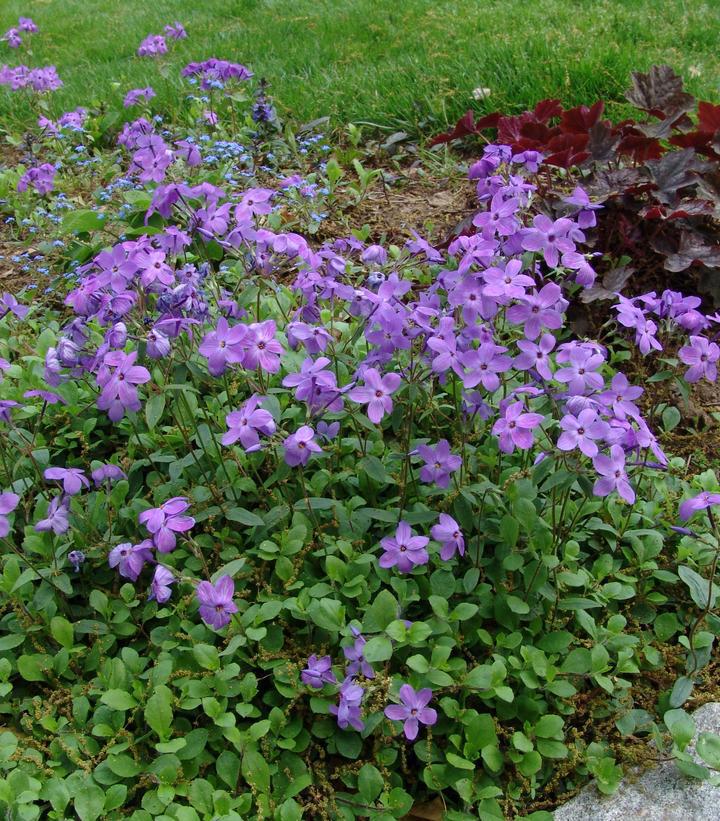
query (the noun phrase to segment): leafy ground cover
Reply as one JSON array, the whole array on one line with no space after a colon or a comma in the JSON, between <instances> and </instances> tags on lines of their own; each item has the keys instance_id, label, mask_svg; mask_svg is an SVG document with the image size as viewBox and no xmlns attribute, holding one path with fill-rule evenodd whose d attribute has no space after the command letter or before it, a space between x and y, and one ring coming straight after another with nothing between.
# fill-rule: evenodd
<instances>
[{"instance_id":1,"label":"leafy ground cover","mask_svg":"<svg viewBox=\"0 0 720 821\"><path fill-rule=\"evenodd\" d=\"M557 803L593 778L601 792L613 792L627 766L669 756L688 777L718 780L720 739L705 733L698 744L705 766L690 760L691 706L716 697L720 485L712 467L673 451L677 433L698 434L677 406L706 404L717 378L719 316L697 296L670 289L614 296L590 338L572 317L614 255L597 250L606 203L584 190L582 162L550 172L539 149L494 141L464 170L442 152L422 158L411 147L385 146L397 159L377 168L364 154L357 129L342 146L320 132L282 123L264 85L244 66L194 53L180 74L184 106L164 111L149 84L162 59L142 55L143 86L122 89L124 113L101 106L50 115L58 77L52 70L3 70L0 80L35 111L33 130L10 139L10 161L0 174L4 262L18 284L0 294L0 780L0 803L17 818L244 819L447 817L451 821L524 817L546 821ZM134 48L179 56L191 45L172 23L162 41L144 31ZM43 34L20 20L18 37L35 45ZM657 137L664 156L672 156L671 130ZM687 134L703 130L690 107ZM612 171L636 161L612 155Z\"/></svg>"},{"instance_id":2,"label":"leafy ground cover","mask_svg":"<svg viewBox=\"0 0 720 821\"><path fill-rule=\"evenodd\" d=\"M54 97L55 115L81 104L101 103L117 111L124 89L148 83L147 67L134 58L136 46L149 31L159 32L166 23L179 17L190 31L195 45L177 48L163 61L162 78L153 74L152 81L158 93L158 109L168 113L182 108L184 89L178 79L180 68L197 52L249 63L259 75L271 79L280 110L303 122L331 114L335 124L361 120L425 133L455 120L466 109L475 88L489 87L492 97L476 105L516 112L547 96L558 97L570 106L601 98L618 103L632 70L647 70L652 63L669 62L688 79L691 92L705 98L716 94L719 67L714 34L720 24L718 7L710 3L598 0L547 0L529 5L518 0L496 0L479 7L471 0L434 5L421 0L407 0L400 5L386 0L349 0L340 4L331 0L296 0L291 4L268 0L245 0L241 2L166 0L150 3L133 0L120 4L99 0L56 0L50 3L10 0L3 4L0 27L15 26L18 15L32 15L42 30L28 45L43 63L56 64L66 86ZM0 94L0 110L5 122L28 125L32 109Z\"/></svg>"}]
</instances>

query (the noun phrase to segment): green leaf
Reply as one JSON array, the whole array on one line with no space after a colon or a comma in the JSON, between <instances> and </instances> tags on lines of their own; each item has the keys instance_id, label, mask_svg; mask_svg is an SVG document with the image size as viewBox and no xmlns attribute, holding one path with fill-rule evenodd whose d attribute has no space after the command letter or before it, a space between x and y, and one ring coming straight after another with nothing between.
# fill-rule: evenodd
<instances>
[{"instance_id":1,"label":"green leaf","mask_svg":"<svg viewBox=\"0 0 720 821\"><path fill-rule=\"evenodd\" d=\"M697 751L701 758L715 770L720 770L720 736L713 733L705 732L699 734L697 744Z\"/></svg>"},{"instance_id":2,"label":"green leaf","mask_svg":"<svg viewBox=\"0 0 720 821\"><path fill-rule=\"evenodd\" d=\"M216 763L216 770L218 775L232 790L236 789L240 771L241 763L239 757L233 752L225 749L218 757Z\"/></svg>"},{"instance_id":3,"label":"green leaf","mask_svg":"<svg viewBox=\"0 0 720 821\"><path fill-rule=\"evenodd\" d=\"M130 693L120 689L111 689L102 694L101 701L112 709L119 711L124 711L132 709L137 706L138 702Z\"/></svg>"},{"instance_id":4,"label":"green leaf","mask_svg":"<svg viewBox=\"0 0 720 821\"><path fill-rule=\"evenodd\" d=\"M474 771L476 768L474 763L451 752L446 752L446 759L450 765L459 769Z\"/></svg>"},{"instance_id":5,"label":"green leaf","mask_svg":"<svg viewBox=\"0 0 720 821\"><path fill-rule=\"evenodd\" d=\"M86 209L79 209L66 214L62 221L61 228L62 232L67 233L87 233L102 229L105 224L104 217L94 211Z\"/></svg>"},{"instance_id":6,"label":"green leaf","mask_svg":"<svg viewBox=\"0 0 720 821\"><path fill-rule=\"evenodd\" d=\"M53 638L63 647L67 649L71 649L73 645L73 628L71 623L66 619L60 616L56 616L51 619L50 627Z\"/></svg>"},{"instance_id":7,"label":"green leaf","mask_svg":"<svg viewBox=\"0 0 720 821\"><path fill-rule=\"evenodd\" d=\"M695 729L695 725L693 720L683 709L671 709L664 714L663 720L670 732L674 742L682 752L694 737Z\"/></svg>"},{"instance_id":8,"label":"green leaf","mask_svg":"<svg viewBox=\"0 0 720 821\"><path fill-rule=\"evenodd\" d=\"M166 401L164 393L154 395L147 400L145 407L145 416L148 429L152 431L154 429L164 413Z\"/></svg>"},{"instance_id":9,"label":"green leaf","mask_svg":"<svg viewBox=\"0 0 720 821\"><path fill-rule=\"evenodd\" d=\"M79 789L74 801L75 809L81 821L95 821L103 814L105 802L105 793L100 787L90 782L85 782Z\"/></svg>"},{"instance_id":10,"label":"green leaf","mask_svg":"<svg viewBox=\"0 0 720 821\"><path fill-rule=\"evenodd\" d=\"M562 738L564 722L560 715L546 714L540 718L535 726L535 734L540 737L545 738Z\"/></svg>"},{"instance_id":11,"label":"green leaf","mask_svg":"<svg viewBox=\"0 0 720 821\"><path fill-rule=\"evenodd\" d=\"M366 660L370 663L385 661L391 658L393 649L391 640L384 636L378 636L370 639L365 645L363 650L363 654Z\"/></svg>"},{"instance_id":12,"label":"green leaf","mask_svg":"<svg viewBox=\"0 0 720 821\"><path fill-rule=\"evenodd\" d=\"M344 627L345 621L345 607L339 602L333 599L314 600L308 609L311 620L318 626L324 629L336 632L340 631Z\"/></svg>"},{"instance_id":13,"label":"green leaf","mask_svg":"<svg viewBox=\"0 0 720 821\"><path fill-rule=\"evenodd\" d=\"M710 609L714 608L718 590L716 585L714 585L710 594L710 586L708 581L691 568L686 566L680 566L678 569L678 575L689 588L691 597L693 601L699 608L704 610L709 604Z\"/></svg>"},{"instance_id":14,"label":"green leaf","mask_svg":"<svg viewBox=\"0 0 720 821\"><path fill-rule=\"evenodd\" d=\"M384 781L382 775L376 767L370 764L365 764L360 770L358 774L358 791L363 801L367 804L372 804L383 789L384 785Z\"/></svg>"},{"instance_id":15,"label":"green leaf","mask_svg":"<svg viewBox=\"0 0 720 821\"><path fill-rule=\"evenodd\" d=\"M265 524L264 520L259 516L244 508L239 507L235 507L228 510L227 517L229 519L251 527L260 526L264 526Z\"/></svg>"},{"instance_id":16,"label":"green leaf","mask_svg":"<svg viewBox=\"0 0 720 821\"><path fill-rule=\"evenodd\" d=\"M198 664L205 669L210 670L216 670L220 667L220 662L217 648L211 645L201 643L193 646L193 655Z\"/></svg>"},{"instance_id":17,"label":"green leaf","mask_svg":"<svg viewBox=\"0 0 720 821\"><path fill-rule=\"evenodd\" d=\"M112 772L121 777L126 778L131 778L137 775L142 769L138 763L129 755L126 754L108 755L107 762L108 766Z\"/></svg>"},{"instance_id":18,"label":"green leaf","mask_svg":"<svg viewBox=\"0 0 720 821\"><path fill-rule=\"evenodd\" d=\"M164 685L158 685L153 694L148 700L144 712L145 719L149 727L156 732L161 741L167 741L170 735L173 717L172 706L173 697L170 689Z\"/></svg>"},{"instance_id":19,"label":"green leaf","mask_svg":"<svg viewBox=\"0 0 720 821\"><path fill-rule=\"evenodd\" d=\"M681 676L676 681L671 692L669 700L670 706L674 708L681 707L689 698L693 690L694 686L693 680L689 677L685 676Z\"/></svg>"},{"instance_id":20,"label":"green leaf","mask_svg":"<svg viewBox=\"0 0 720 821\"><path fill-rule=\"evenodd\" d=\"M265 759L259 752L252 750L247 750L243 756L242 763L242 773L247 783L262 793L268 794L270 791L270 774L268 765Z\"/></svg>"},{"instance_id":21,"label":"green leaf","mask_svg":"<svg viewBox=\"0 0 720 821\"><path fill-rule=\"evenodd\" d=\"M372 603L366 610L363 620L363 625L364 631L372 633L385 630L389 624L397 618L399 607L398 601L390 591L386 590L381 590L375 597Z\"/></svg>"}]
</instances>

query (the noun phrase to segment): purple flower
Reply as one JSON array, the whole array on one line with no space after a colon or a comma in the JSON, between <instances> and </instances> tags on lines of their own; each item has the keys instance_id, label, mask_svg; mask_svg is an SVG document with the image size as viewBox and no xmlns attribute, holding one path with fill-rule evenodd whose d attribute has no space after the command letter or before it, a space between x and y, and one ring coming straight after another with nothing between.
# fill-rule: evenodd
<instances>
[{"instance_id":1,"label":"purple flower","mask_svg":"<svg viewBox=\"0 0 720 821\"><path fill-rule=\"evenodd\" d=\"M720 493L713 493L705 491L695 496L685 500L680 504L679 511L679 517L681 521L686 521L699 511L713 507L720 504Z\"/></svg>"},{"instance_id":2,"label":"purple flower","mask_svg":"<svg viewBox=\"0 0 720 821\"><path fill-rule=\"evenodd\" d=\"M697 382L703 377L713 383L717 378L717 362L720 357L720 347L715 343L702 336L690 336L690 345L684 346L678 352L679 359L685 364L690 365L684 376L687 382Z\"/></svg>"},{"instance_id":3,"label":"purple flower","mask_svg":"<svg viewBox=\"0 0 720 821\"><path fill-rule=\"evenodd\" d=\"M127 478L123 470L114 464L109 463L100 466L91 472L92 480L98 488L105 482L110 483Z\"/></svg>"},{"instance_id":4,"label":"purple flower","mask_svg":"<svg viewBox=\"0 0 720 821\"><path fill-rule=\"evenodd\" d=\"M148 101L157 95L152 87L148 86L149 87L132 89L126 93L123 104L125 108L132 107L142 100Z\"/></svg>"},{"instance_id":5,"label":"purple flower","mask_svg":"<svg viewBox=\"0 0 720 821\"><path fill-rule=\"evenodd\" d=\"M162 565L157 565L154 574L151 584L151 590L148 598L156 600L160 604L169 600L171 596L171 592L170 585L176 581L174 574L167 568Z\"/></svg>"},{"instance_id":6,"label":"purple flower","mask_svg":"<svg viewBox=\"0 0 720 821\"><path fill-rule=\"evenodd\" d=\"M315 689L321 689L326 684L337 684L337 680L332 670L332 660L330 656L324 656L320 658L313 653L308 659L306 668L301 671L301 679L303 683Z\"/></svg>"},{"instance_id":7,"label":"purple flower","mask_svg":"<svg viewBox=\"0 0 720 821\"><path fill-rule=\"evenodd\" d=\"M152 535L153 542L160 552L167 553L175 549L176 545L176 533L189 531L195 524L195 520L190 516L181 515L191 507L185 497L173 497L165 502L159 507L140 512L139 522L145 525L147 529Z\"/></svg>"},{"instance_id":8,"label":"purple flower","mask_svg":"<svg viewBox=\"0 0 720 821\"><path fill-rule=\"evenodd\" d=\"M568 366L560 369L555 373L555 378L558 382L567 383L569 393L577 395L602 389L604 382L603 377L595 371L604 364L605 360L603 355L578 346L572 348L566 361Z\"/></svg>"},{"instance_id":9,"label":"purple flower","mask_svg":"<svg viewBox=\"0 0 720 821\"><path fill-rule=\"evenodd\" d=\"M17 494L10 492L4 492L0 494L0 537L5 537L9 534L10 530L9 522L7 517L19 504L20 498Z\"/></svg>"},{"instance_id":10,"label":"purple flower","mask_svg":"<svg viewBox=\"0 0 720 821\"><path fill-rule=\"evenodd\" d=\"M518 340L517 345L522 353L516 357L513 364L518 370L529 370L533 369L544 379L551 380L553 375L550 366L549 354L554 348L556 341L555 337L551 334L544 334L537 344L528 340Z\"/></svg>"},{"instance_id":11,"label":"purple flower","mask_svg":"<svg viewBox=\"0 0 720 821\"><path fill-rule=\"evenodd\" d=\"M429 541L428 537L414 535L408 523L402 520L398 526L394 537L384 537L380 543L385 552L380 557L378 563L380 567L386 568L397 567L398 571L404 573L410 572L415 566L424 565L430 560L426 548Z\"/></svg>"},{"instance_id":12,"label":"purple flower","mask_svg":"<svg viewBox=\"0 0 720 821\"><path fill-rule=\"evenodd\" d=\"M137 357L137 351L127 354L120 351L113 351L105 354L102 365L97 374L97 381L102 390L96 404L99 409L108 411L109 418L115 422L119 421L127 411L138 411L141 406L136 386L150 381L151 376L146 368L134 364Z\"/></svg>"},{"instance_id":13,"label":"purple flower","mask_svg":"<svg viewBox=\"0 0 720 821\"><path fill-rule=\"evenodd\" d=\"M320 357L315 361L311 358L304 359L300 372L288 374L282 381L283 387L296 387L295 398L299 401L305 401L310 411L314 413L324 410L335 412L342 410L342 397L337 385L335 372L325 369L330 363L330 359L326 357Z\"/></svg>"},{"instance_id":14,"label":"purple flower","mask_svg":"<svg viewBox=\"0 0 720 821\"><path fill-rule=\"evenodd\" d=\"M575 250L575 245L567 236L575 226L571 219L563 218L553 221L545 215L539 214L533 218L533 228L527 230L522 240L522 247L526 250L543 252L545 261L549 267L554 268L558 266L560 252L569 252Z\"/></svg>"},{"instance_id":15,"label":"purple flower","mask_svg":"<svg viewBox=\"0 0 720 821\"><path fill-rule=\"evenodd\" d=\"M589 457L594 457L598 452L598 447L595 440L604 439L610 432L609 425L598 418L597 412L591 408L586 408L577 415L567 414L561 419L560 426L563 431L558 440L557 446L561 450L568 451L578 447L583 454Z\"/></svg>"},{"instance_id":16,"label":"purple flower","mask_svg":"<svg viewBox=\"0 0 720 821\"><path fill-rule=\"evenodd\" d=\"M49 467L44 472L44 479L62 481L64 492L69 496L76 495L81 491L82 487L89 488L90 484L83 470L74 468Z\"/></svg>"},{"instance_id":17,"label":"purple flower","mask_svg":"<svg viewBox=\"0 0 720 821\"><path fill-rule=\"evenodd\" d=\"M174 24L165 26L164 31L169 38L176 40L187 39L187 33L183 25L175 20Z\"/></svg>"},{"instance_id":18,"label":"purple flower","mask_svg":"<svg viewBox=\"0 0 720 821\"><path fill-rule=\"evenodd\" d=\"M633 504L635 500L635 493L630 484L625 468L625 454L623 448L619 445L613 445L610 450L610 455L599 454L593 458L594 467L600 476L596 481L592 492L598 496L608 496L614 489L628 503Z\"/></svg>"},{"instance_id":19,"label":"purple flower","mask_svg":"<svg viewBox=\"0 0 720 821\"><path fill-rule=\"evenodd\" d=\"M312 453L319 453L323 450L314 439L314 432L312 427L306 425L301 427L293 434L287 437L283 442L285 463L294 468L299 465L305 466L309 460Z\"/></svg>"},{"instance_id":20,"label":"purple flower","mask_svg":"<svg viewBox=\"0 0 720 821\"><path fill-rule=\"evenodd\" d=\"M339 704L329 706L329 712L337 717L338 726L342 729L346 729L351 726L358 731L364 730L364 723L361 717L361 705L364 694L364 689L351 678L346 678L342 684L339 691Z\"/></svg>"},{"instance_id":21,"label":"purple flower","mask_svg":"<svg viewBox=\"0 0 720 821\"><path fill-rule=\"evenodd\" d=\"M327 423L321 420L316 424L316 432L319 437L327 442L332 441L338 434L340 430L340 422L336 421L335 422Z\"/></svg>"},{"instance_id":22,"label":"purple flower","mask_svg":"<svg viewBox=\"0 0 720 821\"><path fill-rule=\"evenodd\" d=\"M47 391L40 389L26 391L23 395L26 398L40 397L43 401L49 405L54 405L59 403L64 405L67 404L66 399L53 392Z\"/></svg>"},{"instance_id":23,"label":"purple flower","mask_svg":"<svg viewBox=\"0 0 720 821\"><path fill-rule=\"evenodd\" d=\"M64 533L69 529L68 510L69 499L61 495L52 499L48 507L46 518L40 521L36 524L34 529L39 532L53 531L56 535L60 535Z\"/></svg>"},{"instance_id":24,"label":"purple flower","mask_svg":"<svg viewBox=\"0 0 720 821\"><path fill-rule=\"evenodd\" d=\"M563 198L563 202L575 207L577 211L576 219L578 227L581 229L593 228L596 224L596 217L594 212L604 206L597 204L591 203L587 193L578 185L570 196Z\"/></svg>"},{"instance_id":25,"label":"purple flower","mask_svg":"<svg viewBox=\"0 0 720 821\"><path fill-rule=\"evenodd\" d=\"M533 430L543 422L544 418L542 414L534 413L524 413L524 406L522 400L508 404L502 417L496 421L491 432L498 437L500 450L506 453L512 453L516 447L524 450L532 447L534 441Z\"/></svg>"},{"instance_id":26,"label":"purple flower","mask_svg":"<svg viewBox=\"0 0 720 821\"><path fill-rule=\"evenodd\" d=\"M208 359L208 366L210 373L214 376L219 376L225 371L228 364L235 364L243 362L249 334L247 325L240 324L230 327L226 319L222 316L218 321L216 329L208 333L203 339L199 347L199 352Z\"/></svg>"},{"instance_id":27,"label":"purple flower","mask_svg":"<svg viewBox=\"0 0 720 821\"><path fill-rule=\"evenodd\" d=\"M633 401L642 395L643 389L636 386L631 386L624 374L616 373L611 382L611 387L597 396L598 400L605 406L611 409L613 414L619 419L624 419L630 416L635 418L639 417L639 410Z\"/></svg>"},{"instance_id":28,"label":"purple flower","mask_svg":"<svg viewBox=\"0 0 720 821\"><path fill-rule=\"evenodd\" d=\"M382 377L375 368L368 368L364 375L365 386L354 388L348 392L348 398L359 404L368 404L367 413L368 417L373 423L378 424L386 414L392 413L393 403L390 397L400 386L401 378L399 374L389 373Z\"/></svg>"},{"instance_id":29,"label":"purple flower","mask_svg":"<svg viewBox=\"0 0 720 821\"><path fill-rule=\"evenodd\" d=\"M165 39L162 35L153 35L151 34L144 38L137 50L138 56L145 57L145 56L154 57L167 53L167 47Z\"/></svg>"},{"instance_id":30,"label":"purple flower","mask_svg":"<svg viewBox=\"0 0 720 821\"><path fill-rule=\"evenodd\" d=\"M17 184L17 188L18 192L25 192L30 185L35 189L37 193L43 195L52 191L54 187L54 179L56 172L55 166L49 163L45 163L39 166L31 168L26 171L19 180Z\"/></svg>"},{"instance_id":31,"label":"purple flower","mask_svg":"<svg viewBox=\"0 0 720 821\"><path fill-rule=\"evenodd\" d=\"M528 287L532 287L535 283L532 277L522 273L522 261L518 259L513 259L507 262L504 269L493 267L488 268L482 273L486 284L484 291L485 295L498 299L505 300L524 297Z\"/></svg>"},{"instance_id":32,"label":"purple flower","mask_svg":"<svg viewBox=\"0 0 720 821\"><path fill-rule=\"evenodd\" d=\"M276 425L270 412L258 407L263 398L254 393L238 411L233 411L226 416L226 422L229 430L223 435L221 442L225 445L231 445L239 440L241 445L246 452L252 452L260 449L259 433L270 436L276 431Z\"/></svg>"},{"instance_id":33,"label":"purple flower","mask_svg":"<svg viewBox=\"0 0 720 821\"><path fill-rule=\"evenodd\" d=\"M280 357L284 352L281 343L275 339L276 331L276 324L272 319L259 323L254 323L249 326L249 331L246 354L243 363L245 368L252 370L258 368L269 373L277 373L280 369Z\"/></svg>"},{"instance_id":34,"label":"purple flower","mask_svg":"<svg viewBox=\"0 0 720 821\"><path fill-rule=\"evenodd\" d=\"M12 400L0 400L0 420L1 420L8 424L11 424L11 409L19 406L19 403Z\"/></svg>"},{"instance_id":35,"label":"purple flower","mask_svg":"<svg viewBox=\"0 0 720 821\"><path fill-rule=\"evenodd\" d=\"M138 544L124 543L118 545L109 552L108 563L111 568L117 567L120 575L132 581L136 581L146 563L152 561L152 542L148 539Z\"/></svg>"},{"instance_id":36,"label":"purple flower","mask_svg":"<svg viewBox=\"0 0 720 821\"><path fill-rule=\"evenodd\" d=\"M464 556L465 552L465 542L464 537L458 524L452 517L442 512L439 517L439 523L433 526L431 530L432 538L441 544L441 551L440 555L442 560L449 560L458 552L460 556Z\"/></svg>"},{"instance_id":37,"label":"purple flower","mask_svg":"<svg viewBox=\"0 0 720 821\"><path fill-rule=\"evenodd\" d=\"M86 559L84 552L77 550L71 550L67 555L68 560L71 565L76 573L80 571L80 567Z\"/></svg>"},{"instance_id":38,"label":"purple flower","mask_svg":"<svg viewBox=\"0 0 720 821\"><path fill-rule=\"evenodd\" d=\"M233 602L234 588L234 583L231 577L223 574L214 585L207 581L200 582L197 587L196 594L199 604L199 611L202 618L207 624L219 630L229 623L233 614L237 612L237 605Z\"/></svg>"},{"instance_id":39,"label":"purple flower","mask_svg":"<svg viewBox=\"0 0 720 821\"><path fill-rule=\"evenodd\" d=\"M346 668L346 675L352 677L359 675L359 674L370 680L375 677L375 672L369 662L364 659L364 647L367 641L354 627L352 631L356 634L354 643L350 646L343 647L343 652L346 659L351 662Z\"/></svg>"},{"instance_id":40,"label":"purple flower","mask_svg":"<svg viewBox=\"0 0 720 821\"><path fill-rule=\"evenodd\" d=\"M561 314L567 304L563 299L560 287L554 283L548 283L538 292L532 292L524 296L519 304L513 305L507 310L507 319L514 324L524 324L525 337L530 340L536 339L540 334L543 328L557 330L562 327L563 322Z\"/></svg>"},{"instance_id":41,"label":"purple flower","mask_svg":"<svg viewBox=\"0 0 720 821\"><path fill-rule=\"evenodd\" d=\"M403 728L406 738L411 741L417 737L420 723L429 726L436 724L437 714L436 710L427 706L432 698L432 691L428 688L424 688L416 692L410 684L403 684L399 691L400 704L393 704L385 708L384 715L391 720L404 722Z\"/></svg>"},{"instance_id":42,"label":"purple flower","mask_svg":"<svg viewBox=\"0 0 720 821\"><path fill-rule=\"evenodd\" d=\"M30 33L36 33L39 31L38 27L31 18L22 16L18 18L18 28L22 31Z\"/></svg>"},{"instance_id":43,"label":"purple flower","mask_svg":"<svg viewBox=\"0 0 720 821\"><path fill-rule=\"evenodd\" d=\"M500 382L498 374L509 370L512 365L512 358L505 354L506 348L490 342L485 342L477 349L468 351L460 356L461 363L469 369L462 377L462 381L465 388L471 388L481 384L487 391L492 392L498 389Z\"/></svg>"},{"instance_id":44,"label":"purple flower","mask_svg":"<svg viewBox=\"0 0 720 821\"><path fill-rule=\"evenodd\" d=\"M448 441L443 439L434 447L427 445L419 445L416 452L425 462L420 471L420 480L429 483L434 483L441 488L449 487L450 474L458 470L462 463L462 457L451 453Z\"/></svg>"},{"instance_id":45,"label":"purple flower","mask_svg":"<svg viewBox=\"0 0 720 821\"><path fill-rule=\"evenodd\" d=\"M14 295L6 292L0 296L0 318L4 317L9 312L13 313L17 318L22 319L26 316L30 309L26 306L20 304Z\"/></svg>"}]
</instances>

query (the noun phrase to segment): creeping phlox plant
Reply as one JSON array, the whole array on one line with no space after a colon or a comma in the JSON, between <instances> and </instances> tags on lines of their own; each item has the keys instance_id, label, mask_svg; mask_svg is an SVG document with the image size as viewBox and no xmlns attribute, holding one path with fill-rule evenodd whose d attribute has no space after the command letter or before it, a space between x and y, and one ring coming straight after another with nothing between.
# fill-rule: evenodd
<instances>
[{"instance_id":1,"label":"creeping phlox plant","mask_svg":"<svg viewBox=\"0 0 720 821\"><path fill-rule=\"evenodd\" d=\"M142 116L120 131L124 178L133 182L120 212L75 227L88 254L60 308L22 305L7 293L0 304L0 535L3 547L0 705L19 720L0 739L8 776L0 782L0 798L23 818L66 817L72 801L79 818L400 818L421 800L443 792L451 819L502 818L538 805L591 776L609 793L621 777L609 736L667 740L636 686L667 669L661 645L680 633L685 674L672 673L660 697L673 755L692 776L711 777L687 755L685 703L707 667L720 621L713 613L718 540L711 508L720 501L718 482L709 471L687 490L683 460L668 459L639 407L643 392L619 367L627 359L623 328L632 330L642 355L668 345L663 367L678 368L679 385L716 378L716 318L703 315L699 301L671 292L619 301L617 339L604 343L572 337L566 317L572 300L596 278L585 242L598 210L580 187L568 194L563 218L545 216L533 179L541 157L492 144L471 171L480 203L472 235L457 237L443 253L417 234L402 247L368 244L356 234L312 244L301 204L287 192L325 184L296 173L263 187L220 173L192 135L181 136ZM205 125L220 125L251 73L241 65L214 59L190 64L183 73L216 97ZM685 490L681 520L707 509L709 528L670 527ZM247 99L257 127L275 117L264 95ZM40 165L23 187L48 187ZM703 755L716 768L717 749L709 739ZM127 105L152 98L139 88Z\"/></svg>"}]
</instances>

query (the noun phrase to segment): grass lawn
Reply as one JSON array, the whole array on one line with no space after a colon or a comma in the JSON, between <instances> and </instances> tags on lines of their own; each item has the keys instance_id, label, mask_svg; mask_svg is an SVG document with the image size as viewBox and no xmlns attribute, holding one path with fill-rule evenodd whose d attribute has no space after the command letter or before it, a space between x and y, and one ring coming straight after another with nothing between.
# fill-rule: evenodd
<instances>
[{"instance_id":1,"label":"grass lawn","mask_svg":"<svg viewBox=\"0 0 720 821\"><path fill-rule=\"evenodd\" d=\"M19 14L32 16L42 30L15 51L0 43L3 61L36 65L55 63L66 86L49 100L54 113L94 101L114 99L119 106L125 89L151 83L159 94L158 108L181 104L179 68L187 62L214 56L241 61L269 79L280 110L302 121L330 114L335 123L369 121L388 126L431 131L462 114L471 102L473 87L490 87L492 97L476 107L518 110L545 96L556 96L569 103L588 103L598 97L620 101L632 69L645 70L654 62L668 62L686 78L688 89L698 96L717 98L720 58L715 37L720 25L720 5L668 0L509 0L430 2L426 0L163 0L5 0L0 15L2 31L15 24ZM162 63L162 79L155 61L134 56L140 40L148 33L161 33L163 25L177 19L186 25L190 39L174 44ZM33 113L26 102L0 88L0 113L7 127L26 121Z\"/></svg>"}]
</instances>

